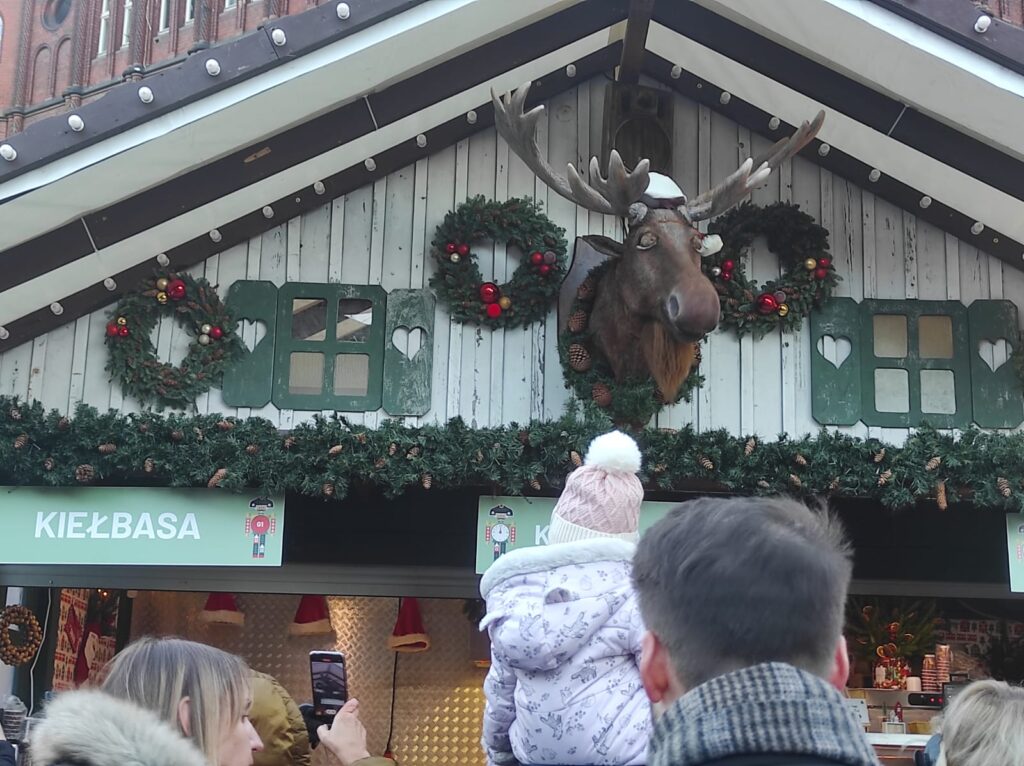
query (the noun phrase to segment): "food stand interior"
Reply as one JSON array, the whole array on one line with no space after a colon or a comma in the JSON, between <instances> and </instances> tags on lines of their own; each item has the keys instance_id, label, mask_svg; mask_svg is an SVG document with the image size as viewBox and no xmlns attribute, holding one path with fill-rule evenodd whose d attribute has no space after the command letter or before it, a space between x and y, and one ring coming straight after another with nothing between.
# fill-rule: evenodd
<instances>
[{"instance_id":1,"label":"food stand interior","mask_svg":"<svg viewBox=\"0 0 1024 766\"><path fill-rule=\"evenodd\" d=\"M323 501L298 495L288 496L284 541L284 564L281 568L0 566L0 586L25 588L24 599L42 617L50 603L47 636L31 687L27 668L16 671L15 690L25 700L34 692L37 708L49 687L58 618L55 609L60 588L102 589L119 595L118 647L141 635L177 635L209 643L244 656L254 668L274 675L300 703L310 699L308 652L334 648L347 655L350 690L359 700L371 747L382 753L391 732L394 751L402 764L483 764L479 738L487 647L466 612L467 600L478 595L474 556L478 498L487 491L469 489L458 491L414 491L392 500L366 490L356 490L343 501ZM959 505L939 514L932 508L908 509L895 513L867 501L841 500L834 503L856 548L854 594L861 599L903 597L936 599L939 614L952 620L991 619L1024 622L1024 602L1009 595L1004 514ZM417 596L431 644L427 653L395 655L388 647L401 596ZM288 629L302 594L327 594L334 635L292 636ZM882 717L900 700L906 723L927 722L938 710L911 706L906 692L872 690L867 697L873 732L880 732ZM245 625L207 625L198 619L209 591L235 593ZM912 763L906 752L881 748L888 763ZM851 680L852 687L867 685L871 679L862 672ZM651 494L650 500L687 500L687 496Z\"/></svg>"}]
</instances>

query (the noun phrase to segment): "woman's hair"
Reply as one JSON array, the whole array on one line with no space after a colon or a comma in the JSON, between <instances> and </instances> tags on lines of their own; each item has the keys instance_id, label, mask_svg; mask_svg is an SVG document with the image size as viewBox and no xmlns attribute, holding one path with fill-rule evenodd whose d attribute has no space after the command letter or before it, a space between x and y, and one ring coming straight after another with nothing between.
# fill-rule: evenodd
<instances>
[{"instance_id":1,"label":"woman's hair","mask_svg":"<svg viewBox=\"0 0 1024 766\"><path fill-rule=\"evenodd\" d=\"M957 695L944 715L941 724L941 749L938 766L993 766L1018 763L1024 750L1024 689L1000 681L986 680L972 683Z\"/></svg>"},{"instance_id":2,"label":"woman's hair","mask_svg":"<svg viewBox=\"0 0 1024 766\"><path fill-rule=\"evenodd\" d=\"M218 745L221 733L234 722L246 714L251 694L248 667L241 658L210 646L177 638L147 638L132 643L111 661L102 689L111 695L128 700L154 712L185 734L179 716L179 702L188 697L190 713L187 733L213 766L219 763Z\"/></svg>"}]
</instances>

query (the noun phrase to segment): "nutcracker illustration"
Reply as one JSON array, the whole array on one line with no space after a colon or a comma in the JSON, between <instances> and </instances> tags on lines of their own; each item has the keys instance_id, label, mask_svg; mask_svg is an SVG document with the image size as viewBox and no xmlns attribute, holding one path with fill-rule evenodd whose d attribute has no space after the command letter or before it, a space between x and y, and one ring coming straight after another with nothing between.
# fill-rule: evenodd
<instances>
[{"instance_id":1,"label":"nutcracker illustration","mask_svg":"<svg viewBox=\"0 0 1024 766\"><path fill-rule=\"evenodd\" d=\"M251 535L253 544L252 553L253 560L265 558L267 535L276 533L276 518L271 511L273 504L271 499L263 497L253 499L250 503L251 512L247 515L245 529L247 535Z\"/></svg>"},{"instance_id":2,"label":"nutcracker illustration","mask_svg":"<svg viewBox=\"0 0 1024 766\"><path fill-rule=\"evenodd\" d=\"M516 529L512 521L513 511L505 505L499 505L489 511L490 518L485 529L485 541L493 544L494 561L506 553L508 544L515 545Z\"/></svg>"}]
</instances>

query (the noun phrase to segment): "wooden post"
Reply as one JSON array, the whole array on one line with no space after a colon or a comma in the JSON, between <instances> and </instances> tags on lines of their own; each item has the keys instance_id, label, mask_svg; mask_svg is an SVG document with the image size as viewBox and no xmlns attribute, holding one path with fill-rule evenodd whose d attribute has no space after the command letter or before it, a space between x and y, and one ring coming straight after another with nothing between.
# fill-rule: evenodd
<instances>
[{"instance_id":1,"label":"wooden post","mask_svg":"<svg viewBox=\"0 0 1024 766\"><path fill-rule=\"evenodd\" d=\"M656 0L631 0L624 41L617 79L618 82L629 84L638 84L641 71L650 21Z\"/></svg>"}]
</instances>

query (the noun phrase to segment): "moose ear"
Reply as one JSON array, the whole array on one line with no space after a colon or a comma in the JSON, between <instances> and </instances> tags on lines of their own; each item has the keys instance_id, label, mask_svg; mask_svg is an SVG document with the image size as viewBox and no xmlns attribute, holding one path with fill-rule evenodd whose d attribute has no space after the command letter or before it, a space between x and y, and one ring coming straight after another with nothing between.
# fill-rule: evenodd
<instances>
[{"instance_id":1,"label":"moose ear","mask_svg":"<svg viewBox=\"0 0 1024 766\"><path fill-rule=\"evenodd\" d=\"M603 255L610 257L621 257L624 251L624 245L619 241L600 235L585 235L582 238L586 243Z\"/></svg>"}]
</instances>

